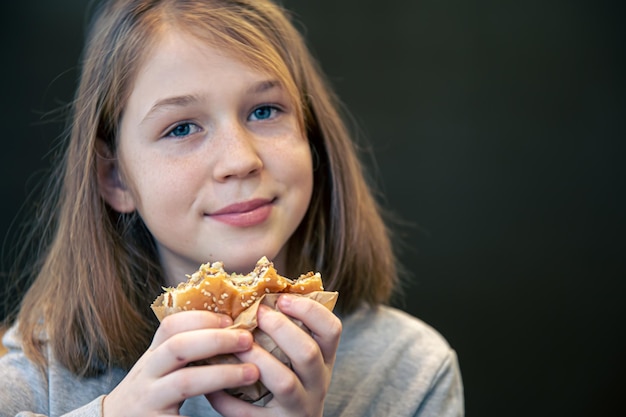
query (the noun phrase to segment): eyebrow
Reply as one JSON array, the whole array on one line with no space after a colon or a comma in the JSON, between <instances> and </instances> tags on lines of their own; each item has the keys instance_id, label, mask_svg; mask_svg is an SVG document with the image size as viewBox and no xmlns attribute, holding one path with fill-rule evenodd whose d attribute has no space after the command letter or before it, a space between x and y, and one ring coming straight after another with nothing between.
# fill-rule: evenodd
<instances>
[{"instance_id":1,"label":"eyebrow","mask_svg":"<svg viewBox=\"0 0 626 417\"><path fill-rule=\"evenodd\" d=\"M186 107L197 103L202 99L197 95L182 95L178 96L168 97L157 101L150 109L142 120L141 123L153 118L156 113L160 112L163 108L172 107ZM254 84L244 92L247 94L260 94L273 89L282 87L282 83L277 80L266 80Z\"/></svg>"},{"instance_id":2,"label":"eyebrow","mask_svg":"<svg viewBox=\"0 0 626 417\"><path fill-rule=\"evenodd\" d=\"M155 114L161 111L165 108L170 107L186 107L200 101L199 97L195 95L184 95L180 96L168 97L157 101L150 109L140 123L143 123L148 120L154 117Z\"/></svg>"},{"instance_id":3,"label":"eyebrow","mask_svg":"<svg viewBox=\"0 0 626 417\"><path fill-rule=\"evenodd\" d=\"M265 92L274 88L281 88L282 86L281 82L277 80L266 80L268 81L263 81L255 84L248 89L247 93L257 94Z\"/></svg>"}]
</instances>

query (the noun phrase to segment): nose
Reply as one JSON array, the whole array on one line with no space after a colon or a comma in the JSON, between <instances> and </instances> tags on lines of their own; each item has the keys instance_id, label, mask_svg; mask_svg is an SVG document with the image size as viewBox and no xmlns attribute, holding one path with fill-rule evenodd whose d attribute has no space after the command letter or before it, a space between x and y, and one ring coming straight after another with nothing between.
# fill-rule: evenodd
<instances>
[{"instance_id":1,"label":"nose","mask_svg":"<svg viewBox=\"0 0 626 417\"><path fill-rule=\"evenodd\" d=\"M221 181L225 181L232 178L245 178L256 174L262 169L263 163L258 151L258 143L256 143L253 133L247 130L245 127L238 124L230 124L230 126L225 127L216 135L213 149L216 153L212 159L215 164L213 170L213 174L216 180Z\"/></svg>"}]
</instances>

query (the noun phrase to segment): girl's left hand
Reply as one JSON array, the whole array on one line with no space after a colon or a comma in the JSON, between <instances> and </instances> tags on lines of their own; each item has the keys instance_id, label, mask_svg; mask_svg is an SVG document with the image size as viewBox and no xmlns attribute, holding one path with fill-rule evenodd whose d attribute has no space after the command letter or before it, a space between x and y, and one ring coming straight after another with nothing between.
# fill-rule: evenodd
<instances>
[{"instance_id":1,"label":"girl's left hand","mask_svg":"<svg viewBox=\"0 0 626 417\"><path fill-rule=\"evenodd\" d=\"M267 333L291 360L293 371L256 344L248 351L236 355L244 362L256 364L260 371L260 379L273 394L273 398L263 407L247 403L233 397L222 391L206 395L213 407L225 417L246 415L275 416L322 417L324 402L330 383L337 350L342 330L341 322L333 313L317 302L303 297L283 295L278 300L279 312L262 305L258 312L258 327ZM287 316L300 320L311 331L311 335L293 323Z\"/></svg>"}]
</instances>

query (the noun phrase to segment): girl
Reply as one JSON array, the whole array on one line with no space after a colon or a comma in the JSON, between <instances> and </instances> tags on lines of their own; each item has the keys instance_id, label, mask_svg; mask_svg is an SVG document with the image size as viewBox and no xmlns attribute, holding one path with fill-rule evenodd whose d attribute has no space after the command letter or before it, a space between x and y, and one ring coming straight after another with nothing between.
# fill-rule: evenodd
<instances>
[{"instance_id":1,"label":"girl","mask_svg":"<svg viewBox=\"0 0 626 417\"><path fill-rule=\"evenodd\" d=\"M229 416L458 416L463 414L462 384L455 354L440 335L419 320L386 306L398 279L390 239L376 203L364 179L355 148L340 117L337 102L284 11L267 0L111 0L103 3L91 28L83 58L81 79L73 105L72 128L58 171L48 189L50 194L34 235L42 242L38 259L25 274L34 276L14 325L3 340L10 351L0 359L0 414L5 416L42 414L52 416L224 415ZM262 255L272 259L278 270L289 277L311 269L321 271L327 289L340 292L337 316L309 299L282 296L278 311L259 310L258 324L292 360L290 369L253 343L250 332L227 329L230 319L207 311L184 312L167 317L159 326L149 307L163 286L175 285L204 262L223 261L229 271L248 272ZM261 380L273 394L267 404L249 404L228 395L222 390ZM243 361L237 365L185 366L192 361L233 352ZM312 337L293 324L289 317L300 320L312 331Z\"/></svg>"}]
</instances>

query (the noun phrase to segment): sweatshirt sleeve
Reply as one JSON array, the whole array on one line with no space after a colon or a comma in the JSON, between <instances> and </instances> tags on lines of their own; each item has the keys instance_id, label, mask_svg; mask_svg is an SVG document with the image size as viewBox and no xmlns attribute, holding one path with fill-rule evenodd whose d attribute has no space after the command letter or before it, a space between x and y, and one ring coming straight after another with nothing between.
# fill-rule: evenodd
<instances>
[{"instance_id":1,"label":"sweatshirt sleeve","mask_svg":"<svg viewBox=\"0 0 626 417\"><path fill-rule=\"evenodd\" d=\"M10 328L3 338L3 343L7 351L0 359L0 412L0 416L5 417L32 415L47 415L48 391L48 381L46 375L27 359L22 350L20 341L16 334L15 328ZM24 414L27 410L29 414Z\"/></svg>"},{"instance_id":2,"label":"sweatshirt sleeve","mask_svg":"<svg viewBox=\"0 0 626 417\"><path fill-rule=\"evenodd\" d=\"M105 396L101 396L93 401L78 409L65 414L60 417L102 417L102 403ZM15 417L48 417L44 414L39 414L27 411L18 413Z\"/></svg>"},{"instance_id":3,"label":"sweatshirt sleeve","mask_svg":"<svg viewBox=\"0 0 626 417\"><path fill-rule=\"evenodd\" d=\"M454 350L449 350L449 353L442 363L432 382L429 393L423 400L415 414L415 417L433 416L448 417L464 417L464 396L462 380L457 357Z\"/></svg>"},{"instance_id":4,"label":"sweatshirt sleeve","mask_svg":"<svg viewBox=\"0 0 626 417\"><path fill-rule=\"evenodd\" d=\"M462 417L464 413L464 403L462 379L456 352L436 330L419 319L393 308L380 307L376 309L361 309L342 319L344 327L330 388L326 400L324 412L326 417L372 417L376 416L413 417Z\"/></svg>"},{"instance_id":5,"label":"sweatshirt sleeve","mask_svg":"<svg viewBox=\"0 0 626 417\"><path fill-rule=\"evenodd\" d=\"M102 413L102 404L104 397L123 377L123 373L115 372L95 378L81 378L76 376L56 362L53 358L49 360L49 366L44 370L40 369L26 357L22 349L21 342L14 326L4 335L3 342L8 351L0 359L0 417L39 417L43 416L56 417L100 417Z\"/></svg>"}]
</instances>

